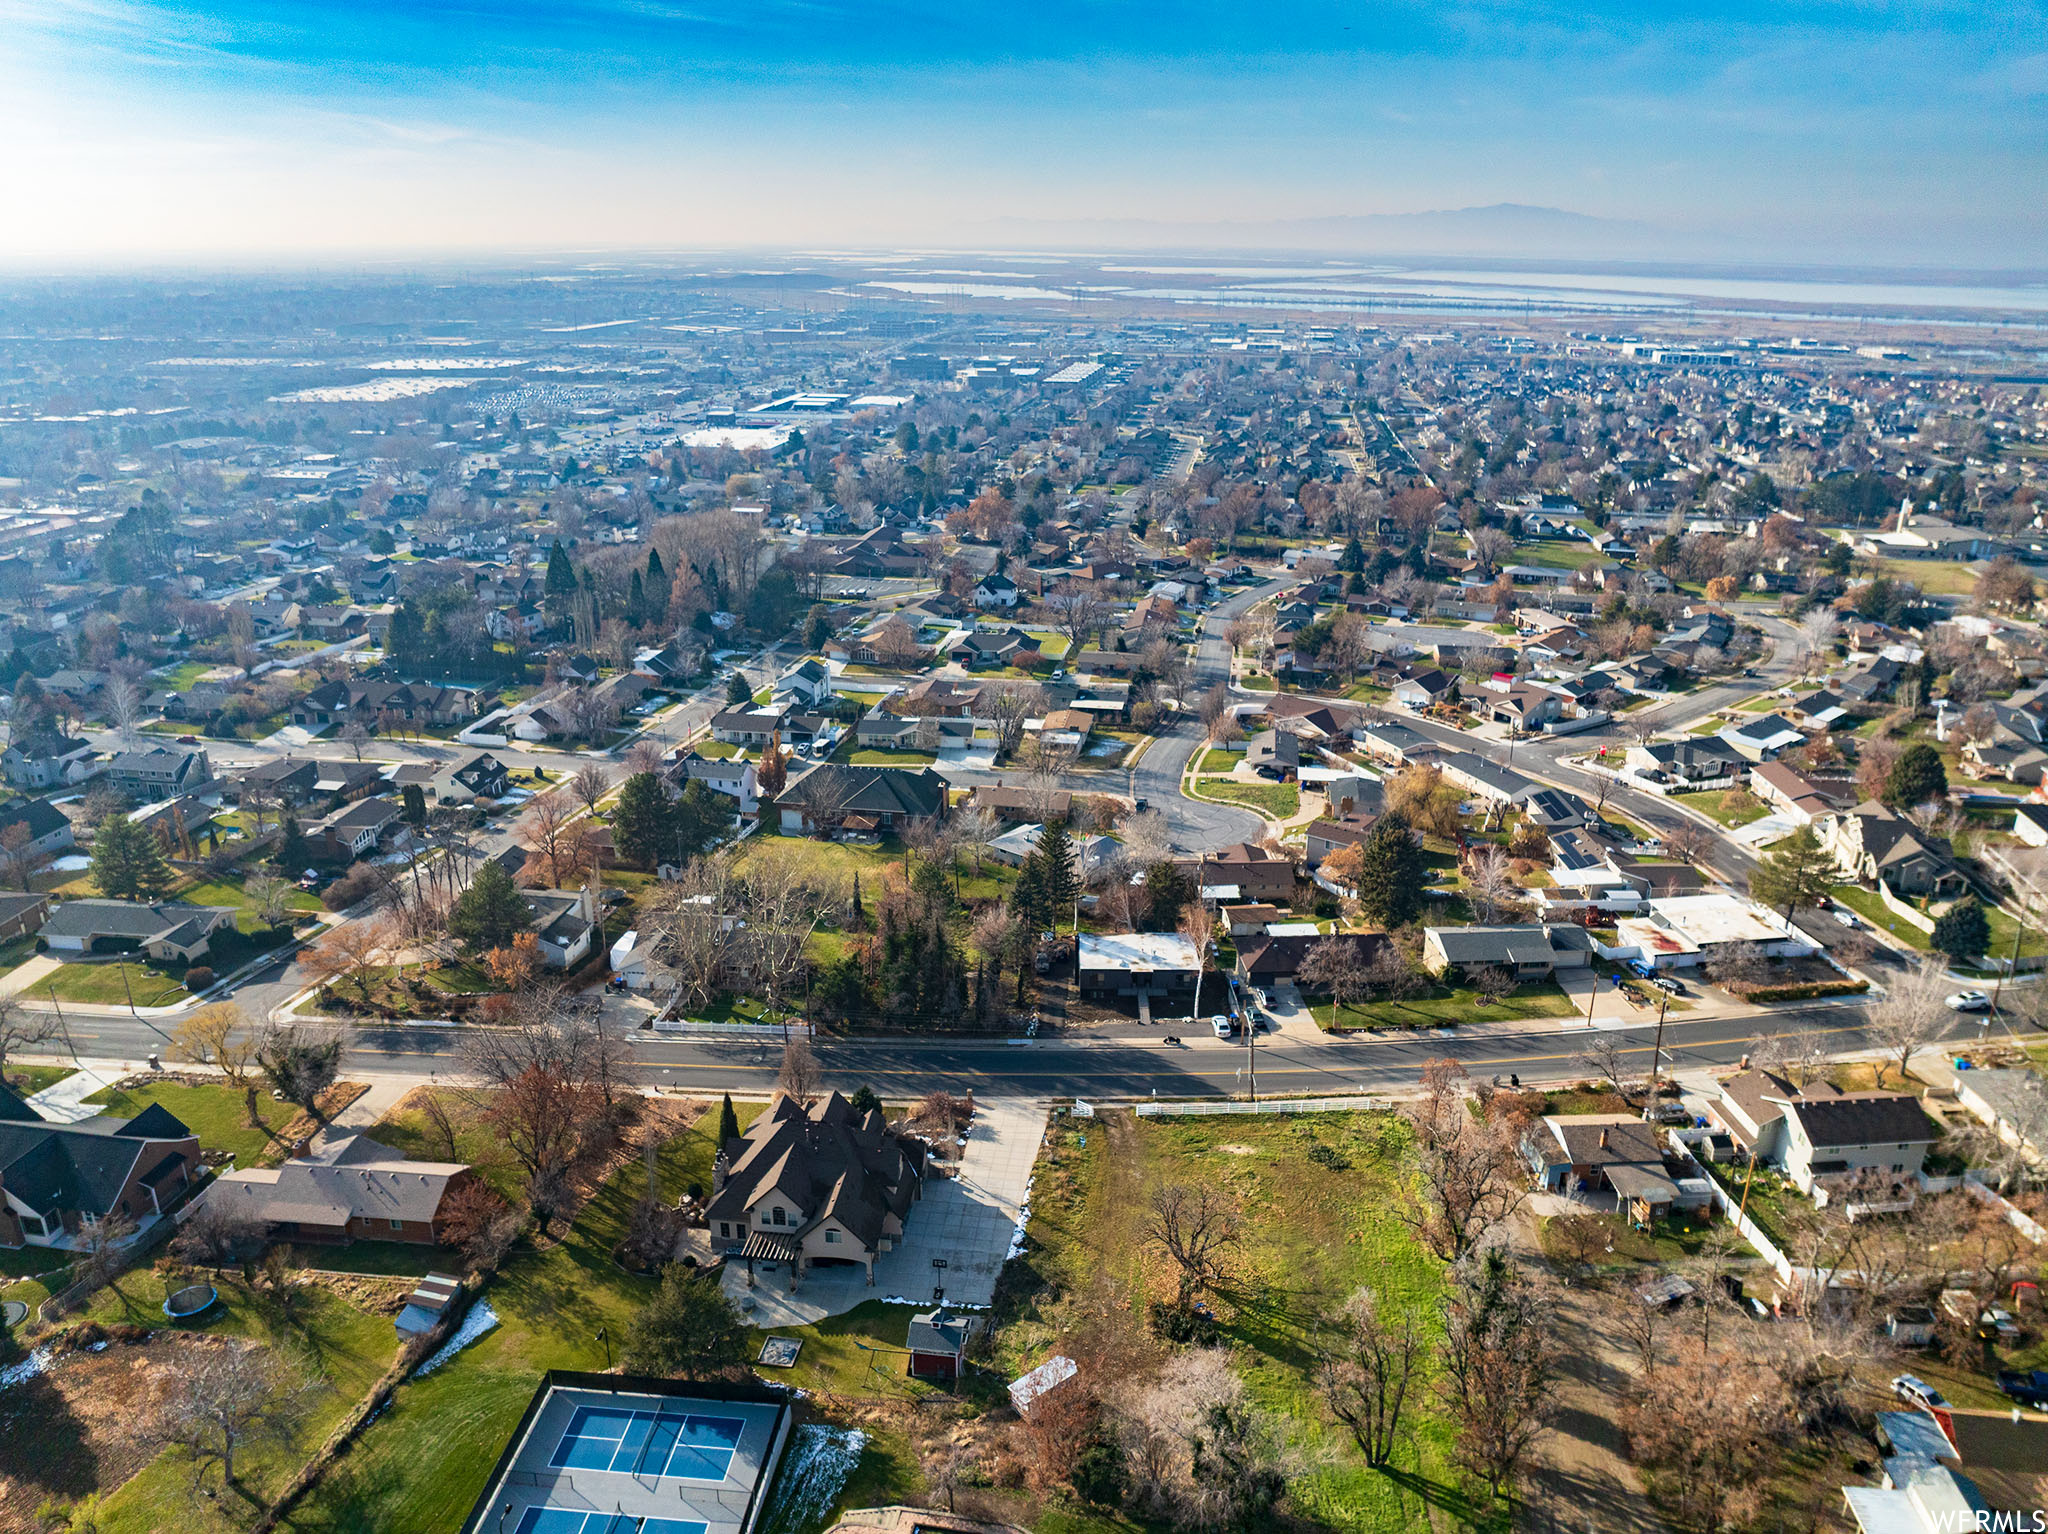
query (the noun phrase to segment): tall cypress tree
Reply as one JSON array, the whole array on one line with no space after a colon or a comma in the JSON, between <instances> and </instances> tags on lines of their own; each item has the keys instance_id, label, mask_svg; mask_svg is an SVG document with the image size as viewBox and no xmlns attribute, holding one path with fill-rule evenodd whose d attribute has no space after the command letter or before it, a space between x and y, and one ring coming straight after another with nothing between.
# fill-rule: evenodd
<instances>
[{"instance_id":1,"label":"tall cypress tree","mask_svg":"<svg viewBox=\"0 0 2048 1534\"><path fill-rule=\"evenodd\" d=\"M645 592L642 574L637 568L631 574L626 616L629 623L637 628L645 622Z\"/></svg>"},{"instance_id":2,"label":"tall cypress tree","mask_svg":"<svg viewBox=\"0 0 2048 1534\"><path fill-rule=\"evenodd\" d=\"M721 1149L741 1134L735 1109L729 1091L723 1097L718 1124L717 1148Z\"/></svg>"},{"instance_id":3,"label":"tall cypress tree","mask_svg":"<svg viewBox=\"0 0 2048 1534\"><path fill-rule=\"evenodd\" d=\"M544 592L549 597L558 599L573 596L577 588L577 584L574 569L565 550L558 539L551 546L544 584Z\"/></svg>"},{"instance_id":4,"label":"tall cypress tree","mask_svg":"<svg viewBox=\"0 0 2048 1534\"><path fill-rule=\"evenodd\" d=\"M1041 860L1046 900L1055 915L1070 908L1078 897L1080 886L1072 843L1063 821L1051 821L1043 827L1037 846L1037 854Z\"/></svg>"},{"instance_id":5,"label":"tall cypress tree","mask_svg":"<svg viewBox=\"0 0 2048 1534\"><path fill-rule=\"evenodd\" d=\"M1364 844L1358 895L1362 915L1375 926L1388 930L1411 922L1420 911L1424 869L1423 858L1406 821L1396 813L1383 816Z\"/></svg>"}]
</instances>

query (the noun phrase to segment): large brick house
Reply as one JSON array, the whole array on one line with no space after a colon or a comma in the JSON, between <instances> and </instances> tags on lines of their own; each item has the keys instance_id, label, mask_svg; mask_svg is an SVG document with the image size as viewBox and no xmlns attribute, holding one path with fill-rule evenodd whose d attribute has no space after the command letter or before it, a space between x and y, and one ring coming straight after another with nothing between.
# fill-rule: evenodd
<instances>
[{"instance_id":1,"label":"large brick house","mask_svg":"<svg viewBox=\"0 0 2048 1534\"><path fill-rule=\"evenodd\" d=\"M160 1105L153 1104L133 1120L100 1116L73 1123L47 1122L16 1094L0 1084L0 1248L77 1246L82 1235L116 1210L143 1225L165 1214L198 1172L200 1152L197 1136Z\"/></svg>"},{"instance_id":2,"label":"large brick house","mask_svg":"<svg viewBox=\"0 0 2048 1534\"><path fill-rule=\"evenodd\" d=\"M449 1196L477 1177L468 1165L414 1161L363 1134L329 1129L277 1167L229 1171L217 1179L205 1198L262 1225L272 1239L333 1244L361 1239L435 1245L443 1241Z\"/></svg>"},{"instance_id":3,"label":"large brick house","mask_svg":"<svg viewBox=\"0 0 2048 1534\"><path fill-rule=\"evenodd\" d=\"M707 1213L713 1249L746 1260L750 1273L757 1262L788 1263L794 1288L806 1270L820 1265L863 1266L872 1285L874 1260L901 1239L910 1206L920 1198L927 1154L921 1141L890 1130L878 1109L860 1116L844 1096L836 1092L811 1108L783 1095L740 1136L720 1147L714 1169L714 1191Z\"/></svg>"}]
</instances>

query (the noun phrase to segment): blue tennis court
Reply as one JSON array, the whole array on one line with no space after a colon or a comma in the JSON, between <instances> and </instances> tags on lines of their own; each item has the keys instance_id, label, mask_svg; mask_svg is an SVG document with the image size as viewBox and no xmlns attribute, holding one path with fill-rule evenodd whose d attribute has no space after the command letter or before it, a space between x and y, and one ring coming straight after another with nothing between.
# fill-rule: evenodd
<instances>
[{"instance_id":1,"label":"blue tennis court","mask_svg":"<svg viewBox=\"0 0 2048 1534\"><path fill-rule=\"evenodd\" d=\"M601 1407L578 1407L551 1458L551 1467L618 1472L723 1484L746 1425L741 1419L691 1414L662 1414ZM532 1534L615 1534L605 1529L536 1529ZM688 1534L696 1525L678 1524L674 1530L655 1530L653 1534Z\"/></svg>"},{"instance_id":2,"label":"blue tennis court","mask_svg":"<svg viewBox=\"0 0 2048 1534\"><path fill-rule=\"evenodd\" d=\"M528 1509L518 1525L517 1534L707 1534L708 1523L656 1518L639 1519L630 1515L591 1513L575 1510L536 1507Z\"/></svg>"}]
</instances>

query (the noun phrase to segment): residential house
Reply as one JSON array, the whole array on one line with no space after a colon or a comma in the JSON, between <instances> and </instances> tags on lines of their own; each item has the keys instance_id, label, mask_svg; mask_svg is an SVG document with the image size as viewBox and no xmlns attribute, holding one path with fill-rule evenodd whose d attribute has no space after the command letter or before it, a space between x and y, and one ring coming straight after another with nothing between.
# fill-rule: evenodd
<instances>
[{"instance_id":1,"label":"residential house","mask_svg":"<svg viewBox=\"0 0 2048 1534\"><path fill-rule=\"evenodd\" d=\"M1875 801L1866 801L1849 810L1817 817L1813 823L1821 844L1847 876L1871 886L1881 881L1896 894L1912 896L1940 895L1962 891L1967 880L1954 863L1945 840L1919 831L1912 823Z\"/></svg>"},{"instance_id":2,"label":"residential house","mask_svg":"<svg viewBox=\"0 0 2048 1534\"><path fill-rule=\"evenodd\" d=\"M433 797L445 801L469 798L500 799L511 790L510 772L503 762L487 752L473 757L436 778Z\"/></svg>"},{"instance_id":3,"label":"residential house","mask_svg":"<svg viewBox=\"0 0 2048 1534\"><path fill-rule=\"evenodd\" d=\"M706 786L735 800L740 814L749 816L758 810L758 771L755 764L742 757L726 758L707 758L692 750L675 761L671 771L684 784L693 781L703 782Z\"/></svg>"},{"instance_id":4,"label":"residential house","mask_svg":"<svg viewBox=\"0 0 2048 1534\"><path fill-rule=\"evenodd\" d=\"M1305 833L1305 864L1312 871L1319 869L1330 854L1345 846L1360 845L1370 836L1380 817L1375 814L1354 814L1335 817L1323 817L1311 823Z\"/></svg>"},{"instance_id":5,"label":"residential house","mask_svg":"<svg viewBox=\"0 0 2048 1534\"><path fill-rule=\"evenodd\" d=\"M974 788L969 802L972 808L987 811L1008 823L1037 823L1049 818L1063 820L1070 818L1073 795L1063 788L1045 791L1000 785L983 784Z\"/></svg>"},{"instance_id":6,"label":"residential house","mask_svg":"<svg viewBox=\"0 0 2048 1534\"><path fill-rule=\"evenodd\" d=\"M1797 825L1808 825L1821 816L1834 813L1838 807L1834 800L1813 783L1780 761L1763 762L1752 769L1749 775L1750 787L1757 797Z\"/></svg>"},{"instance_id":7,"label":"residential house","mask_svg":"<svg viewBox=\"0 0 2048 1534\"><path fill-rule=\"evenodd\" d=\"M982 609L1012 610L1017 606L1020 596L1016 582L1002 571L994 571L980 579L974 588L973 597L975 605Z\"/></svg>"},{"instance_id":8,"label":"residential house","mask_svg":"<svg viewBox=\"0 0 2048 1534\"><path fill-rule=\"evenodd\" d=\"M1534 796L1542 786L1513 770L1496 764L1471 752L1451 751L1438 756L1437 763L1447 780L1492 804L1520 804Z\"/></svg>"},{"instance_id":9,"label":"residential house","mask_svg":"<svg viewBox=\"0 0 2048 1534\"><path fill-rule=\"evenodd\" d=\"M1296 982L1300 969L1310 955L1326 943L1349 949L1352 961L1359 967L1369 967L1393 947L1392 940L1383 933L1350 933L1331 935L1264 934L1246 937L1238 943L1237 975L1247 984L1263 987ZM1304 981L1304 988L1314 993L1319 987Z\"/></svg>"},{"instance_id":10,"label":"residential house","mask_svg":"<svg viewBox=\"0 0 2048 1534\"><path fill-rule=\"evenodd\" d=\"M1297 879L1295 864L1286 857L1257 845L1241 843L1228 845L1201 858L1195 868L1197 886L1205 892L1218 889L1235 890L1232 900L1247 899L1291 901Z\"/></svg>"},{"instance_id":11,"label":"residential house","mask_svg":"<svg viewBox=\"0 0 2048 1534\"><path fill-rule=\"evenodd\" d=\"M1559 789L1541 788L1523 801L1522 812L1524 821L1549 833L1593 824L1597 819L1595 811L1576 795Z\"/></svg>"},{"instance_id":12,"label":"residential house","mask_svg":"<svg viewBox=\"0 0 2048 1534\"><path fill-rule=\"evenodd\" d=\"M200 1146L191 1130L157 1103L130 1120L103 1115L68 1123L47 1122L11 1089L0 1083L0 1248L49 1247L79 1249L98 1224L117 1212L146 1227L168 1212L200 1170Z\"/></svg>"},{"instance_id":13,"label":"residential house","mask_svg":"<svg viewBox=\"0 0 2048 1534\"><path fill-rule=\"evenodd\" d=\"M1429 669L1397 682L1392 691L1392 699L1396 704L1420 712L1434 705L1451 701L1458 695L1458 684L1455 678L1435 669Z\"/></svg>"},{"instance_id":14,"label":"residential house","mask_svg":"<svg viewBox=\"0 0 2048 1534\"><path fill-rule=\"evenodd\" d=\"M107 785L140 803L153 803L189 793L213 780L207 753L203 748L178 748L158 746L146 750L118 752L108 763L104 773Z\"/></svg>"},{"instance_id":15,"label":"residential house","mask_svg":"<svg viewBox=\"0 0 2048 1534\"><path fill-rule=\"evenodd\" d=\"M1536 925L1445 928L1427 926L1424 931L1424 965L1435 974L1455 973L1467 976L1482 968L1502 968L1524 981L1549 977L1559 968L1585 968L1591 963L1592 939L1582 927L1559 924Z\"/></svg>"},{"instance_id":16,"label":"residential house","mask_svg":"<svg viewBox=\"0 0 2048 1534\"><path fill-rule=\"evenodd\" d=\"M783 1095L739 1137L719 1147L714 1165L712 1197L706 1211L713 1250L746 1262L750 1273L757 1261L788 1264L793 1286L814 1266L862 1266L871 1285L875 1259L900 1243L911 1206L920 1199L929 1156L923 1141L890 1130L879 1109L861 1115L836 1091L809 1108Z\"/></svg>"},{"instance_id":17,"label":"residential house","mask_svg":"<svg viewBox=\"0 0 2048 1534\"><path fill-rule=\"evenodd\" d=\"M795 699L804 709L815 709L828 705L834 695L834 683L830 670L822 660L811 656L791 666L778 677L774 689L774 697Z\"/></svg>"},{"instance_id":18,"label":"residential house","mask_svg":"<svg viewBox=\"0 0 2048 1534\"><path fill-rule=\"evenodd\" d=\"M1841 698L1831 691L1822 689L1795 698L1785 706L1784 712L1796 724L1803 728L1817 730L1831 730L1848 727L1853 721Z\"/></svg>"},{"instance_id":19,"label":"residential house","mask_svg":"<svg viewBox=\"0 0 2048 1534\"><path fill-rule=\"evenodd\" d=\"M1082 996L1089 998L1144 998L1147 1004L1160 1004L1168 1011L1191 1007L1201 964L1193 941L1177 933L1096 934L1084 932L1078 938L1077 983Z\"/></svg>"},{"instance_id":20,"label":"residential house","mask_svg":"<svg viewBox=\"0 0 2048 1534\"><path fill-rule=\"evenodd\" d=\"M1758 1160L1781 1168L1805 1194L1812 1194L1816 1180L1872 1173L1887 1177L1909 1177L1918 1172L1940 1132L1913 1095L1878 1091L1844 1092L1821 1080L1799 1086L1769 1071L1749 1070L1727 1078L1708 1105L1710 1116Z\"/></svg>"},{"instance_id":21,"label":"residential house","mask_svg":"<svg viewBox=\"0 0 2048 1534\"><path fill-rule=\"evenodd\" d=\"M1517 731L1535 731L1564 717L1565 700L1557 693L1529 682L1514 682L1503 692L1484 691L1476 700L1492 722L1506 724Z\"/></svg>"},{"instance_id":22,"label":"residential house","mask_svg":"<svg viewBox=\"0 0 2048 1534\"><path fill-rule=\"evenodd\" d=\"M1630 1221L1641 1226L1681 1210L1705 1210L1712 1204L1712 1188L1702 1168L1690 1156L1661 1139L1655 1127L1631 1115L1549 1115L1532 1125L1523 1143L1541 1188L1578 1195L1610 1190Z\"/></svg>"},{"instance_id":23,"label":"residential house","mask_svg":"<svg viewBox=\"0 0 2048 1534\"><path fill-rule=\"evenodd\" d=\"M1661 970L1710 964L1732 948L1752 945L1768 957L1807 957L1818 951L1818 946L1778 913L1728 893L1706 893L1653 898L1642 915L1621 918L1617 923L1617 947L1634 950L1643 962Z\"/></svg>"},{"instance_id":24,"label":"residential house","mask_svg":"<svg viewBox=\"0 0 2048 1534\"><path fill-rule=\"evenodd\" d=\"M1251 737L1246 743L1245 764L1261 776L1283 782L1295 780L1302 763L1301 736L1292 729L1275 729L1261 732Z\"/></svg>"},{"instance_id":25,"label":"residential house","mask_svg":"<svg viewBox=\"0 0 2048 1534\"><path fill-rule=\"evenodd\" d=\"M47 919L52 897L45 893L29 892L0 894L0 941L35 933Z\"/></svg>"},{"instance_id":26,"label":"residential house","mask_svg":"<svg viewBox=\"0 0 2048 1534\"><path fill-rule=\"evenodd\" d=\"M41 856L54 856L75 845L75 834L71 821L45 799L18 800L0 809L0 849L7 849L15 858L30 859Z\"/></svg>"},{"instance_id":27,"label":"residential house","mask_svg":"<svg viewBox=\"0 0 2048 1534\"><path fill-rule=\"evenodd\" d=\"M199 906L173 900L151 904L109 899L88 898L67 901L54 907L39 932L38 944L54 953L92 955L140 950L159 961L199 962L207 957L212 934L224 928L232 930L239 911L234 907Z\"/></svg>"},{"instance_id":28,"label":"residential house","mask_svg":"<svg viewBox=\"0 0 2048 1534\"><path fill-rule=\"evenodd\" d=\"M1804 743L1805 736L1798 728L1774 712L1720 730L1717 737L1728 745L1744 760L1753 763L1767 761L1782 751Z\"/></svg>"},{"instance_id":29,"label":"residential house","mask_svg":"<svg viewBox=\"0 0 2048 1534\"><path fill-rule=\"evenodd\" d=\"M398 683L356 680L336 680L318 686L296 700L292 707L292 723L312 731L355 721L373 729L387 718L416 726L442 727L472 721L479 712L480 696L475 690L422 683Z\"/></svg>"},{"instance_id":30,"label":"residential house","mask_svg":"<svg viewBox=\"0 0 2048 1534\"><path fill-rule=\"evenodd\" d=\"M1395 765L1408 765L1438 755L1444 749L1437 741L1407 726L1398 724L1365 724L1358 730L1357 737L1364 750L1375 759Z\"/></svg>"},{"instance_id":31,"label":"residential house","mask_svg":"<svg viewBox=\"0 0 2048 1534\"><path fill-rule=\"evenodd\" d=\"M1850 675L1839 683L1836 690L1847 703L1867 707L1878 705L1889 699L1906 670L1900 661L1892 657L1881 655L1867 667Z\"/></svg>"},{"instance_id":32,"label":"residential house","mask_svg":"<svg viewBox=\"0 0 2048 1534\"><path fill-rule=\"evenodd\" d=\"M573 969L590 955L603 928L597 891L587 884L581 891L531 890L522 892L529 909L543 967L557 972Z\"/></svg>"},{"instance_id":33,"label":"residential house","mask_svg":"<svg viewBox=\"0 0 2048 1534\"><path fill-rule=\"evenodd\" d=\"M307 835L318 842L322 861L346 864L373 854L381 841L402 819L402 806L388 798L367 798L353 803L307 828Z\"/></svg>"},{"instance_id":34,"label":"residential house","mask_svg":"<svg viewBox=\"0 0 2048 1534\"><path fill-rule=\"evenodd\" d=\"M95 773L96 750L90 743L48 730L37 730L13 739L0 757L9 783L20 789L41 790L71 786L84 781Z\"/></svg>"},{"instance_id":35,"label":"residential house","mask_svg":"<svg viewBox=\"0 0 2048 1534\"><path fill-rule=\"evenodd\" d=\"M1005 667L1030 668L1042 659L1036 637L1014 628L992 631L976 629L967 633L951 653L954 658L971 670Z\"/></svg>"},{"instance_id":36,"label":"residential house","mask_svg":"<svg viewBox=\"0 0 2048 1534\"><path fill-rule=\"evenodd\" d=\"M1714 736L1630 745L1624 759L1628 768L1655 781L1689 783L1711 782L1734 777L1746 766L1746 759L1731 745Z\"/></svg>"},{"instance_id":37,"label":"residential house","mask_svg":"<svg viewBox=\"0 0 2048 1534\"><path fill-rule=\"evenodd\" d=\"M1285 920L1288 913L1282 908L1264 902L1223 906L1219 914L1233 940L1254 937L1263 937L1268 926Z\"/></svg>"},{"instance_id":38,"label":"residential house","mask_svg":"<svg viewBox=\"0 0 2048 1534\"><path fill-rule=\"evenodd\" d=\"M774 804L782 834L863 834L899 832L945 817L949 811L946 780L930 768L867 767L822 762L788 783Z\"/></svg>"},{"instance_id":39,"label":"residential house","mask_svg":"<svg viewBox=\"0 0 2048 1534\"><path fill-rule=\"evenodd\" d=\"M228 1170L205 1192L205 1202L261 1226L269 1239L304 1244L343 1244L357 1239L437 1246L446 1240L450 1198L477 1178L466 1164L414 1161L364 1134L329 1127L277 1166Z\"/></svg>"}]
</instances>

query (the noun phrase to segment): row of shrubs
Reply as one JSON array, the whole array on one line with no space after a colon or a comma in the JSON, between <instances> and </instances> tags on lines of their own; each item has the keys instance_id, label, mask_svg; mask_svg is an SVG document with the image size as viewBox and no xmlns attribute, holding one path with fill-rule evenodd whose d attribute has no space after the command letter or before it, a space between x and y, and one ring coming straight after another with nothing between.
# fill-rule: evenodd
<instances>
[{"instance_id":1,"label":"row of shrubs","mask_svg":"<svg viewBox=\"0 0 2048 1534\"><path fill-rule=\"evenodd\" d=\"M1866 980L1837 979L1773 985L1725 987L1742 999L1754 1003L1765 1003L1864 993L1870 988Z\"/></svg>"}]
</instances>

